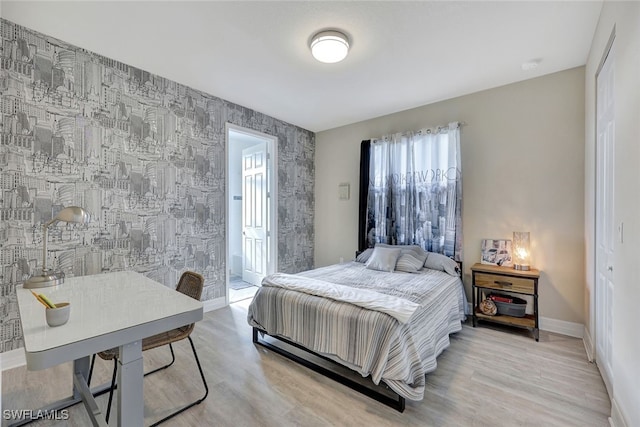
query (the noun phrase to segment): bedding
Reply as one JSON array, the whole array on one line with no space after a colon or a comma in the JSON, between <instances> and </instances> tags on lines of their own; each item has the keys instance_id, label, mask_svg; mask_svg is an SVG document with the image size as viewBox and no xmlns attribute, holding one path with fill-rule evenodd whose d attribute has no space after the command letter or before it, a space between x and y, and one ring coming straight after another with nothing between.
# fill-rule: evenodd
<instances>
[{"instance_id":1,"label":"bedding","mask_svg":"<svg viewBox=\"0 0 640 427\"><path fill-rule=\"evenodd\" d=\"M425 374L434 370L437 365L436 358L449 344L449 334L459 331L465 316L466 300L461 279L441 271L422 269L415 273L387 272L368 269L361 262L350 262L321 268L285 277L287 284L282 285L279 277L267 276L248 309L248 323L274 336L281 336L297 343L312 351L330 358L358 372L363 376L370 375L375 385L382 381L400 396L412 400L421 400L424 394ZM339 295L334 295L335 299L317 295L317 290L305 290L309 282L320 287L327 282L336 286L354 288L352 292L363 289L413 303L418 306L405 323L382 311L369 309L341 300ZM300 276L301 287L293 285Z\"/></svg>"}]
</instances>

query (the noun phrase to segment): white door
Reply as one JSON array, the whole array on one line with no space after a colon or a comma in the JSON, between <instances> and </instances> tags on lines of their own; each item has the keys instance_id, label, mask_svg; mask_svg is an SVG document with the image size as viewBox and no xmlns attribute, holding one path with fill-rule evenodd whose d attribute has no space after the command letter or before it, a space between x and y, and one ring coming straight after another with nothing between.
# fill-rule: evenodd
<instances>
[{"instance_id":1,"label":"white door","mask_svg":"<svg viewBox=\"0 0 640 427\"><path fill-rule=\"evenodd\" d=\"M596 145L596 242L595 319L596 362L608 389L612 393L612 381L613 296L615 273L613 263L616 235L614 221L614 156L615 134L614 61L614 50L612 46L596 79L597 95L596 114L597 118L596 127L597 138Z\"/></svg>"},{"instance_id":2,"label":"white door","mask_svg":"<svg viewBox=\"0 0 640 427\"><path fill-rule=\"evenodd\" d=\"M242 275L243 281L259 286L262 279L267 273L268 246L267 241L268 235L267 176L267 157L266 142L242 150L242 235L243 265Z\"/></svg>"}]
</instances>

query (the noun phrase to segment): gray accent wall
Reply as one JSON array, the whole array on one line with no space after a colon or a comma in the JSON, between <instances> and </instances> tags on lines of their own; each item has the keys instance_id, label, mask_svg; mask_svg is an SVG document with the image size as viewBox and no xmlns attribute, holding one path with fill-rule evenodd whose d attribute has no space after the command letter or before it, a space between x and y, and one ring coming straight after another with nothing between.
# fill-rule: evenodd
<instances>
[{"instance_id":1,"label":"gray accent wall","mask_svg":"<svg viewBox=\"0 0 640 427\"><path fill-rule=\"evenodd\" d=\"M91 211L93 221L87 226L59 224L50 229L48 264L72 277L122 270L136 271L174 288L183 270L195 270L206 277L203 300L225 297L225 126L227 122L278 137L278 271L297 272L314 267L314 176L315 134L306 130L164 78L77 47L2 19L0 19L2 112L0 144L0 353L23 346L14 287L41 267L42 225L64 207L77 204Z\"/></svg>"}]
</instances>

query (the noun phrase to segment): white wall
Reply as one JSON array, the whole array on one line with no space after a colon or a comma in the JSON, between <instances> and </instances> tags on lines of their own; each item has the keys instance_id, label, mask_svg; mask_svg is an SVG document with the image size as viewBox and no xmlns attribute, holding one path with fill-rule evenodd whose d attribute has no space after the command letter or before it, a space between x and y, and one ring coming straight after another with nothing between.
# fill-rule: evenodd
<instances>
[{"instance_id":1,"label":"white wall","mask_svg":"<svg viewBox=\"0 0 640 427\"><path fill-rule=\"evenodd\" d=\"M614 186L614 220L616 224L624 223L624 242L616 244L613 264L615 284L613 302L613 400L612 417L616 426L624 425L619 418L624 418L627 426L640 426L640 335L638 331L637 305L640 301L640 192L640 102L640 2L610 2L606 1L603 7L586 66L585 77L585 98L586 102L585 131L586 148L585 153L585 221L587 272L587 287L584 305L589 332L592 336L595 329L590 309L594 292L594 245L595 155L595 101L595 76L605 51L608 40L615 27L615 117Z\"/></svg>"},{"instance_id":2,"label":"white wall","mask_svg":"<svg viewBox=\"0 0 640 427\"><path fill-rule=\"evenodd\" d=\"M463 181L463 213L465 282L470 296L470 266L479 260L481 239L486 238L511 238L514 230L527 230L531 232L533 265L543 271L540 281L540 316L583 324L584 269L584 67L573 69L445 101L318 133L316 137L316 171L315 266L321 266L337 262L339 258L352 259L357 248L359 150L361 140L401 131L412 130L459 121L465 122L461 134ZM339 182L351 182L352 198L344 202L338 199Z\"/></svg>"}]
</instances>

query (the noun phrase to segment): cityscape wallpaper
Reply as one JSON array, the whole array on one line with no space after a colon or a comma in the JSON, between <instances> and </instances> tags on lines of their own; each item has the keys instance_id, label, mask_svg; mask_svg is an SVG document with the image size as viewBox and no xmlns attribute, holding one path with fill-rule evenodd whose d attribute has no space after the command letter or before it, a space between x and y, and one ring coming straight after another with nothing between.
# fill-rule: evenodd
<instances>
[{"instance_id":1,"label":"cityscape wallpaper","mask_svg":"<svg viewBox=\"0 0 640 427\"><path fill-rule=\"evenodd\" d=\"M278 137L278 270L285 272L296 272L313 268L314 176L315 134L265 115L39 33L2 19L0 23L1 41L0 201L0 353L23 346L15 288L42 266L42 225L64 207L75 205L88 209L92 217L90 224L81 226L61 223L48 229L48 267L63 270L68 277L122 270L134 270L174 288L183 270L195 270L206 278L202 301L225 296L225 126L227 122Z\"/></svg>"}]
</instances>

